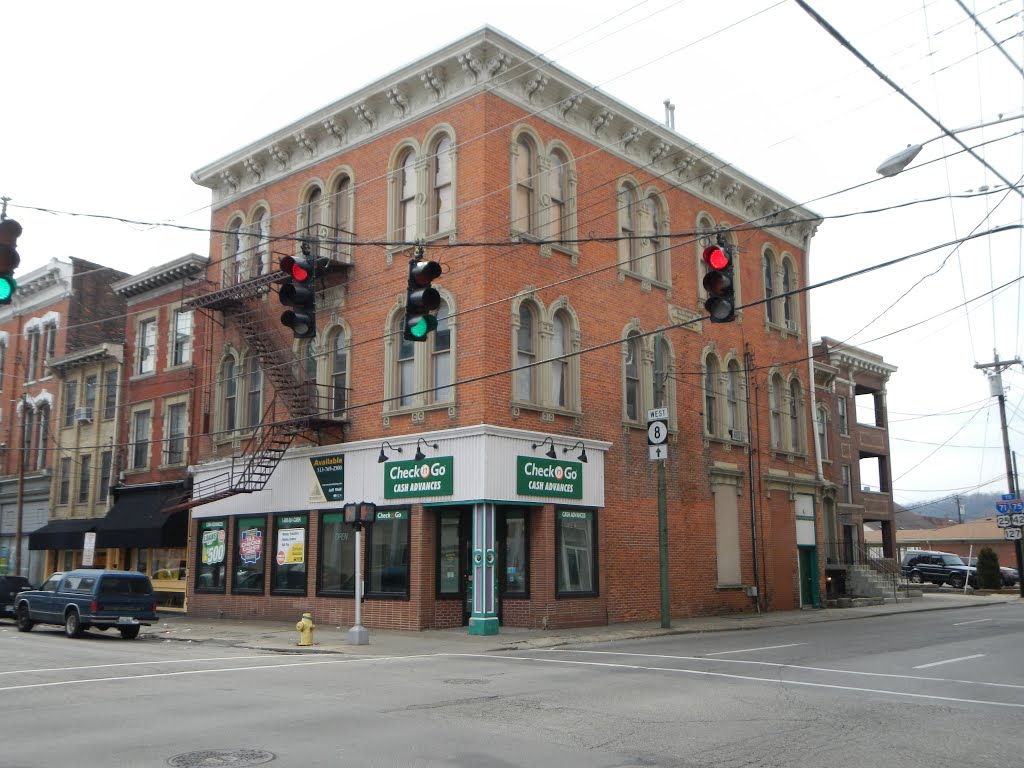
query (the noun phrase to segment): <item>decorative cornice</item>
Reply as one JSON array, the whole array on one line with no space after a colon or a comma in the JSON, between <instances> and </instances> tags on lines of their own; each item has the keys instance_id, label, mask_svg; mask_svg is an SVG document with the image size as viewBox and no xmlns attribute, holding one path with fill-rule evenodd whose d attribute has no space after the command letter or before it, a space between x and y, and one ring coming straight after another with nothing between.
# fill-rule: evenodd
<instances>
[{"instance_id":1,"label":"decorative cornice","mask_svg":"<svg viewBox=\"0 0 1024 768\"><path fill-rule=\"evenodd\" d=\"M268 136L192 173L193 181L212 190L215 208L223 207L262 186L369 141L402 125L479 94L494 94L637 165L644 164L653 177L662 176L697 197L726 210L741 221L754 220L797 247L804 247L820 222L819 216L737 169L675 132L600 90L492 27L486 26ZM296 141L302 150L289 155L285 147L296 147ZM360 128L354 138L350 126Z\"/></svg>"},{"instance_id":2,"label":"decorative cornice","mask_svg":"<svg viewBox=\"0 0 1024 768\"><path fill-rule=\"evenodd\" d=\"M131 297L191 278L204 275L209 259L192 253L178 259L152 268L137 275L126 278L112 284L111 288L116 293L127 298Z\"/></svg>"},{"instance_id":3,"label":"decorative cornice","mask_svg":"<svg viewBox=\"0 0 1024 768\"><path fill-rule=\"evenodd\" d=\"M107 342L57 357L46 360L46 367L62 378L68 370L83 367L92 363L111 360L119 363L123 362L123 345Z\"/></svg>"}]
</instances>

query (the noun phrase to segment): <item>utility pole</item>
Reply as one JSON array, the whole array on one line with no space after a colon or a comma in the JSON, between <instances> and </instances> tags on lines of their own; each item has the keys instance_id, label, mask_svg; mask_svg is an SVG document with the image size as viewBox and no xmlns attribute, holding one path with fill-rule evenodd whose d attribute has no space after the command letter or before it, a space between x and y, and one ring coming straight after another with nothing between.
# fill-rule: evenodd
<instances>
[{"instance_id":1,"label":"utility pole","mask_svg":"<svg viewBox=\"0 0 1024 768\"><path fill-rule=\"evenodd\" d=\"M21 443L18 450L18 471L16 497L16 522L13 559L14 575L21 575L21 548L23 533L23 507L27 436L25 432L25 418L27 405L26 396L23 392L20 398Z\"/></svg>"},{"instance_id":2,"label":"utility pole","mask_svg":"<svg viewBox=\"0 0 1024 768\"><path fill-rule=\"evenodd\" d=\"M1006 361L1000 361L998 353L994 350L994 362L982 364L975 364L975 369L994 369L993 373L988 374L991 394L997 396L1000 416L1008 490L1014 499L1019 499L1009 442L1005 408L1005 396L1002 384L1001 373L1004 369L1014 365L1020 365L1022 361L1018 358ZM1016 547L1017 573L1024 575L1024 541L1018 538ZM1019 580L1019 588L1020 596L1024 598L1024 577Z\"/></svg>"},{"instance_id":3,"label":"utility pole","mask_svg":"<svg viewBox=\"0 0 1024 768\"><path fill-rule=\"evenodd\" d=\"M658 518L660 600L660 616L662 628L670 628L671 620L669 570L669 554L667 504L666 458L656 462L657 468ZM655 366L655 407L663 407L665 400L665 362L662 358L663 334L659 333L654 336Z\"/></svg>"}]
</instances>

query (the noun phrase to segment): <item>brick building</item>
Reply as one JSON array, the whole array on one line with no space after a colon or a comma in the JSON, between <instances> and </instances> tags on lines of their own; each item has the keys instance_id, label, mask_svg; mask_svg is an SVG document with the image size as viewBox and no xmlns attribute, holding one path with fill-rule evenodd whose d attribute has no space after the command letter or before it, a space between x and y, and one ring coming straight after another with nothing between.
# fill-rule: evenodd
<instances>
[{"instance_id":1,"label":"brick building","mask_svg":"<svg viewBox=\"0 0 1024 768\"><path fill-rule=\"evenodd\" d=\"M126 273L73 257L66 261L54 259L37 269L18 275L18 288L11 304L0 307L0 422L0 500L0 546L7 561L0 568L20 572L40 584L62 550L81 550L82 534L91 528L91 513L63 516L50 514L53 474L65 459L75 461L61 446L57 416L61 413L60 382L48 364L53 359L82 352L109 341L123 339L124 303L110 291L110 284ZM94 487L98 466L93 465L86 477ZM19 557L13 555L20 538ZM48 562L46 550L53 553Z\"/></svg>"},{"instance_id":2,"label":"brick building","mask_svg":"<svg viewBox=\"0 0 1024 768\"><path fill-rule=\"evenodd\" d=\"M760 182L491 28L484 28L195 172L193 179L212 190L210 292L189 302L210 332L199 366L203 432L196 438L188 592L190 614L292 618L311 609L319 622L352 623L354 614L354 535L341 514L345 502L377 505L361 557L366 589L362 620L369 627L419 628L468 625L473 633L497 632L498 625L563 627L649 619L659 616L658 470L648 451L647 411L665 407L669 431L665 467L671 614L683 616L818 604L823 578L819 561L821 479L814 452L806 296L807 252L817 217ZM305 239L318 259L318 337L297 341L278 321L279 258L298 254ZM443 266L437 329L424 344L402 339L407 271L416 243ZM712 325L704 319L701 252L720 230L736 250L737 321Z\"/></svg>"},{"instance_id":3,"label":"brick building","mask_svg":"<svg viewBox=\"0 0 1024 768\"><path fill-rule=\"evenodd\" d=\"M818 449L827 483L823 496L822 518L826 566L831 591L842 593L850 566L868 561L864 522L878 529L883 557L891 570L897 567L895 511L892 495L890 447L886 400L886 383L897 368L878 355L824 336L813 345L817 412L815 419Z\"/></svg>"}]
</instances>

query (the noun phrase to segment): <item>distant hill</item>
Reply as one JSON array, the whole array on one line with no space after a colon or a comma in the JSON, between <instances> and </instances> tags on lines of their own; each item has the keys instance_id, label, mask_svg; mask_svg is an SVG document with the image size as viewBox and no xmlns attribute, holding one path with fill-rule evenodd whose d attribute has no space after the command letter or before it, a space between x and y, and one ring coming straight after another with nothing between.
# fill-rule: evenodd
<instances>
[{"instance_id":1,"label":"distant hill","mask_svg":"<svg viewBox=\"0 0 1024 768\"><path fill-rule=\"evenodd\" d=\"M902 524L904 518L908 521L918 518L924 518L924 524L920 525L921 528L935 527L934 521L940 525L949 524L940 521L962 522L955 498L944 498L932 502L913 506L909 510L896 504L898 529L909 529L916 526ZM1002 492L978 493L960 496L959 500L962 510L962 521L967 522L996 515L995 503L1001 500ZM934 524L928 524L929 518Z\"/></svg>"}]
</instances>

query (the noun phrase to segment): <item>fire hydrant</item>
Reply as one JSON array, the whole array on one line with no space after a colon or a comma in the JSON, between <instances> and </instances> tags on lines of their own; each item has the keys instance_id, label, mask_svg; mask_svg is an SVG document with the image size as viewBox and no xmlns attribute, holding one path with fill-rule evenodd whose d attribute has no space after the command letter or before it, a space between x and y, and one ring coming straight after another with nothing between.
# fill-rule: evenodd
<instances>
[{"instance_id":1,"label":"fire hydrant","mask_svg":"<svg viewBox=\"0 0 1024 768\"><path fill-rule=\"evenodd\" d=\"M315 627L311 612L305 612L300 620L296 624L296 629L300 634L300 639L297 646L309 646L313 645L313 631Z\"/></svg>"}]
</instances>

